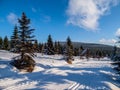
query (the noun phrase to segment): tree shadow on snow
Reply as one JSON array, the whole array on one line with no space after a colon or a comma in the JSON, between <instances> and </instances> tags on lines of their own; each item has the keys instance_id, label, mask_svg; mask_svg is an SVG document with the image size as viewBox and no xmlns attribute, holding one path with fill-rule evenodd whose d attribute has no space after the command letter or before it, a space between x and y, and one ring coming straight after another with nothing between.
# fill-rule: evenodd
<instances>
[{"instance_id":1,"label":"tree shadow on snow","mask_svg":"<svg viewBox=\"0 0 120 90\"><path fill-rule=\"evenodd\" d=\"M45 86L47 87L48 83L49 84L57 83L58 85L61 84L65 84L69 82L68 81L69 81L76 82L79 86L77 86L77 89L81 89L80 86L85 86L83 89L102 89L107 90L112 89L109 86L104 83L105 82L110 82L115 85L119 87L120 87L117 83L118 81L120 84L120 80L114 80L113 77L117 77L113 75L109 75L109 73L115 72L108 67L100 68L86 68L74 67L74 68L66 66L57 66L51 67L48 65L39 64L37 65L45 69L50 70L51 70L50 72L52 72L52 68L53 69L57 69L59 70L53 73L47 73L46 74L46 70L41 71L39 72L35 72L23 74L19 74L16 72L11 71L9 63L9 61L1 61L0 59L0 64L2 64L9 65L5 67L0 69L0 72L2 72L2 74L5 74L0 76L4 76L0 78L12 77L12 79L25 78L26 76L26 79L21 80L16 83L18 84L22 84L23 82L26 86L28 83L29 82L34 82L32 81L38 82L34 85L36 86L30 89L35 90L41 89L44 90L46 89ZM62 73L65 73L65 75L62 75ZM69 88L70 87L66 88L66 90ZM67 81L65 80L69 80Z\"/></svg>"},{"instance_id":2,"label":"tree shadow on snow","mask_svg":"<svg viewBox=\"0 0 120 90\"><path fill-rule=\"evenodd\" d=\"M58 85L60 84L64 84L69 82L65 81L66 80L75 82L79 84L78 88L78 90L81 85L85 86L84 89L88 89L86 88L93 89L102 89L106 90L111 89L109 86L104 83L105 82L109 81L113 84L119 87L117 83L116 85L116 80L113 80L111 75L108 75L108 74L101 71L103 69L99 68L79 68L63 67L57 67L60 71L61 69L61 74L63 70L64 73L64 70L68 70L70 71L65 71L66 73L66 75L61 75L56 73L60 73L58 72L52 74L50 73L45 73L45 71L39 72L34 72L30 74L26 74L27 78L28 76L28 81L37 81L38 83L36 84L36 88L32 88L35 90L39 88L40 89L47 89L42 86L46 86L46 88L48 84L57 83ZM103 71L108 72L108 70L110 70L109 68L105 67L103 70ZM112 72L111 70L110 72Z\"/></svg>"},{"instance_id":3,"label":"tree shadow on snow","mask_svg":"<svg viewBox=\"0 0 120 90\"><path fill-rule=\"evenodd\" d=\"M0 73L0 79L1 79L14 76L17 75L17 72L12 71L13 66L10 65L10 61L4 60L0 60L0 66L1 64Z\"/></svg>"}]
</instances>

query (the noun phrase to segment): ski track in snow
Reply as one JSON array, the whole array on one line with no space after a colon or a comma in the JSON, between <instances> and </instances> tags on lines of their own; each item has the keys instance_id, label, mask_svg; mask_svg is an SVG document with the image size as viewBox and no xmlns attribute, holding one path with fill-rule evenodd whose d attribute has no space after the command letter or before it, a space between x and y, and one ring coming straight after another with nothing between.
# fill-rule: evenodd
<instances>
[{"instance_id":1,"label":"ski track in snow","mask_svg":"<svg viewBox=\"0 0 120 90\"><path fill-rule=\"evenodd\" d=\"M78 88L80 84L75 82L76 83L74 83L67 89L70 90L74 90Z\"/></svg>"},{"instance_id":2,"label":"ski track in snow","mask_svg":"<svg viewBox=\"0 0 120 90\"><path fill-rule=\"evenodd\" d=\"M27 90L25 89L34 90L120 90L120 78L118 74L112 69L112 65L110 65L111 61L110 62L108 58L104 59L104 58L99 61L97 59L93 59L85 60L87 59L80 60L79 57L75 57L75 61L73 61L73 64L67 64L62 57L63 56L57 55L50 55L52 56L37 54L38 55L35 59L37 64L36 63L36 68L33 73L28 73L20 72L16 69L12 67L9 63L12 57L18 55L4 51L0 51L0 90Z\"/></svg>"}]
</instances>

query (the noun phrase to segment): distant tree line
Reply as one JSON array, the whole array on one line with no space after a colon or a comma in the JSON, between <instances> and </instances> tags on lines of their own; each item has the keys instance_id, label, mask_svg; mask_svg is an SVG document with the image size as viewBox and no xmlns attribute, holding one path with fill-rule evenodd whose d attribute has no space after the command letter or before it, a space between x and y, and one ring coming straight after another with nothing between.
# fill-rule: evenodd
<instances>
[{"instance_id":1,"label":"distant tree line","mask_svg":"<svg viewBox=\"0 0 120 90\"><path fill-rule=\"evenodd\" d=\"M35 40L35 42L33 43L35 47L36 47L35 52L49 55L60 54L65 54L68 50L69 54L71 52L73 56L79 56L81 52L85 49L84 46L81 45L78 49L78 47L74 47L73 43L72 42L70 37L68 35L68 38L66 40L66 44L62 45L60 41L55 41L54 43L51 35L48 35L48 38L46 43L41 43L37 41L39 40ZM0 37L0 49L7 50L9 50L13 52L18 52L19 54L19 50L16 50L17 44L19 43L18 39L19 39L18 31L18 27L15 25L13 32L13 34L10 39L10 41L6 35L4 38ZM94 57L98 57L96 56L102 57L109 56L114 52L111 50L106 50L103 48L104 49L94 48L89 48L89 56ZM71 43L71 44L69 47L68 45Z\"/></svg>"}]
</instances>

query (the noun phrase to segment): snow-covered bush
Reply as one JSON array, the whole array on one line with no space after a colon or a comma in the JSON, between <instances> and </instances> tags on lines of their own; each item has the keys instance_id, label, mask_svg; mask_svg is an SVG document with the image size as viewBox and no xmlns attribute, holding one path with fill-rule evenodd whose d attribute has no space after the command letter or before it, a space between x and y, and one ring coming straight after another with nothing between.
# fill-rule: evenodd
<instances>
[{"instance_id":1,"label":"snow-covered bush","mask_svg":"<svg viewBox=\"0 0 120 90\"><path fill-rule=\"evenodd\" d=\"M32 72L34 70L35 62L32 57L26 54L23 56L23 59L21 59L21 56L18 56L12 59L14 60L11 62L11 65L15 66L16 68L20 70L23 69L27 71L28 72Z\"/></svg>"}]
</instances>

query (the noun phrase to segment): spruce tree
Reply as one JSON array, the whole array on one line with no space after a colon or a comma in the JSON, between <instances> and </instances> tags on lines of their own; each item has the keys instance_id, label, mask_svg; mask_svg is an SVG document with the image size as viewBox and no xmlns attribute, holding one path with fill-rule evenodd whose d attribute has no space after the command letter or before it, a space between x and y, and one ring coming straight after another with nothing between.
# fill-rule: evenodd
<instances>
[{"instance_id":1,"label":"spruce tree","mask_svg":"<svg viewBox=\"0 0 120 90\"><path fill-rule=\"evenodd\" d=\"M99 61L102 56L102 54L101 50L97 50L96 53L96 55L98 59Z\"/></svg>"},{"instance_id":2,"label":"spruce tree","mask_svg":"<svg viewBox=\"0 0 120 90\"><path fill-rule=\"evenodd\" d=\"M82 53L84 49L82 45L81 45L79 49L79 54L81 54Z\"/></svg>"},{"instance_id":3,"label":"spruce tree","mask_svg":"<svg viewBox=\"0 0 120 90\"><path fill-rule=\"evenodd\" d=\"M48 48L47 43L44 43L42 49L42 53L47 54L48 54Z\"/></svg>"},{"instance_id":4,"label":"spruce tree","mask_svg":"<svg viewBox=\"0 0 120 90\"><path fill-rule=\"evenodd\" d=\"M62 54L62 47L59 41L57 43L57 40L54 44L54 50L56 54Z\"/></svg>"},{"instance_id":5,"label":"spruce tree","mask_svg":"<svg viewBox=\"0 0 120 90\"><path fill-rule=\"evenodd\" d=\"M11 48L15 48L17 43L18 43L19 38L18 35L18 28L16 24L14 28L13 35L11 37Z\"/></svg>"},{"instance_id":6,"label":"spruce tree","mask_svg":"<svg viewBox=\"0 0 120 90\"><path fill-rule=\"evenodd\" d=\"M60 53L59 52L58 42L55 41L54 46L55 55L56 54Z\"/></svg>"},{"instance_id":7,"label":"spruce tree","mask_svg":"<svg viewBox=\"0 0 120 90\"><path fill-rule=\"evenodd\" d=\"M66 54L67 58L65 58L69 61L73 60L73 56L74 52L73 54L74 50L73 52L73 47L70 37L68 37L66 43Z\"/></svg>"},{"instance_id":8,"label":"spruce tree","mask_svg":"<svg viewBox=\"0 0 120 90\"><path fill-rule=\"evenodd\" d=\"M79 48L74 48L74 56L78 56L79 54Z\"/></svg>"},{"instance_id":9,"label":"spruce tree","mask_svg":"<svg viewBox=\"0 0 120 90\"><path fill-rule=\"evenodd\" d=\"M38 45L39 53L41 53L42 44L40 42Z\"/></svg>"},{"instance_id":10,"label":"spruce tree","mask_svg":"<svg viewBox=\"0 0 120 90\"><path fill-rule=\"evenodd\" d=\"M44 49L44 44L40 43L38 44L39 52L40 53L42 53L43 55Z\"/></svg>"},{"instance_id":11,"label":"spruce tree","mask_svg":"<svg viewBox=\"0 0 120 90\"><path fill-rule=\"evenodd\" d=\"M20 25L19 29L20 27L19 34L19 39L21 42L19 46L21 47L19 47L20 49L22 59L21 57L22 60L23 58L25 53L28 53L33 56L34 54L35 53L31 52L33 47L32 48L33 44L32 46L32 41L36 41L33 39L34 37L35 36L31 35L33 33L34 29L30 29L29 23L30 25L30 18L29 20L23 11L21 19L18 19Z\"/></svg>"},{"instance_id":12,"label":"spruce tree","mask_svg":"<svg viewBox=\"0 0 120 90\"><path fill-rule=\"evenodd\" d=\"M7 36L5 36L3 43L3 48L6 50L10 49L9 48L9 41Z\"/></svg>"},{"instance_id":13,"label":"spruce tree","mask_svg":"<svg viewBox=\"0 0 120 90\"><path fill-rule=\"evenodd\" d=\"M17 46L18 50L19 48L20 54L19 58L15 58L15 62L11 63L19 69L25 69L29 72L33 72L31 71L33 70L35 65L35 60L34 62L33 57L35 54L34 55L35 46L33 42L34 41L36 40L33 39L34 37L32 34L34 30L35 29L30 29L29 23L30 25L30 19L28 19L25 13L22 13L22 16L19 20L18 18L19 26L19 32L18 30L19 34L19 44Z\"/></svg>"},{"instance_id":14,"label":"spruce tree","mask_svg":"<svg viewBox=\"0 0 120 90\"><path fill-rule=\"evenodd\" d=\"M49 55L53 55L54 53L54 47L51 35L48 36L47 45L47 50Z\"/></svg>"},{"instance_id":15,"label":"spruce tree","mask_svg":"<svg viewBox=\"0 0 120 90\"><path fill-rule=\"evenodd\" d=\"M63 54L63 48L60 43L59 41L57 42L58 48L58 54Z\"/></svg>"},{"instance_id":16,"label":"spruce tree","mask_svg":"<svg viewBox=\"0 0 120 90\"><path fill-rule=\"evenodd\" d=\"M34 44L35 52L39 52L39 45L37 40L36 39Z\"/></svg>"},{"instance_id":17,"label":"spruce tree","mask_svg":"<svg viewBox=\"0 0 120 90\"><path fill-rule=\"evenodd\" d=\"M0 38L0 49L4 48L3 47L3 40L1 36Z\"/></svg>"}]
</instances>

